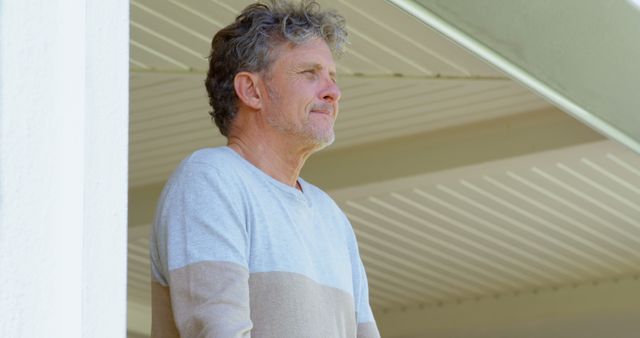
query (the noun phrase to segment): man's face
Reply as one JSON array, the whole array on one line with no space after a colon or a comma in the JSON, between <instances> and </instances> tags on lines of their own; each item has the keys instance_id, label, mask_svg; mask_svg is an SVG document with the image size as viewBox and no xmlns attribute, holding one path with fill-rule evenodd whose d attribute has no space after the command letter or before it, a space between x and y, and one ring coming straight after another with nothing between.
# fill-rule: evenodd
<instances>
[{"instance_id":1,"label":"man's face","mask_svg":"<svg viewBox=\"0 0 640 338\"><path fill-rule=\"evenodd\" d=\"M265 83L268 94L264 102L263 111L266 115L267 123L276 130L291 137L295 141L313 145L319 149L332 143L335 138L333 127L338 111L338 103L341 93L336 83L335 64L330 50L324 41L320 39L314 39L304 44L293 47L287 44L280 46L275 53L275 59L269 71L269 75Z\"/></svg>"}]
</instances>

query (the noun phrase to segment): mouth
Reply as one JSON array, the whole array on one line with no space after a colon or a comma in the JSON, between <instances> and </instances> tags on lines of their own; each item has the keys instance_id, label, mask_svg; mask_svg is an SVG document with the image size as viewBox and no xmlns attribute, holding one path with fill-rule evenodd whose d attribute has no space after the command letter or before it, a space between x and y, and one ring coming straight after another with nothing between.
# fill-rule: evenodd
<instances>
[{"instance_id":1,"label":"mouth","mask_svg":"<svg viewBox=\"0 0 640 338\"><path fill-rule=\"evenodd\" d=\"M324 115L330 117L335 117L335 110L333 109L334 108L329 106L326 106L322 107L314 107L310 110L310 114L317 114Z\"/></svg>"},{"instance_id":2,"label":"mouth","mask_svg":"<svg viewBox=\"0 0 640 338\"><path fill-rule=\"evenodd\" d=\"M330 111L324 110L313 110L309 112L315 114L320 114L324 115L333 116L333 115Z\"/></svg>"}]
</instances>

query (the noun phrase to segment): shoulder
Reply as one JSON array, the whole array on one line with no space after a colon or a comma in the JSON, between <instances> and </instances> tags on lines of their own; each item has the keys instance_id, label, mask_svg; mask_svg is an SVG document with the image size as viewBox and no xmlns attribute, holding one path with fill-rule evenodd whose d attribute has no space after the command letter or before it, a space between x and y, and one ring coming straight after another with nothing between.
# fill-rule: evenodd
<instances>
[{"instance_id":1,"label":"shoulder","mask_svg":"<svg viewBox=\"0 0 640 338\"><path fill-rule=\"evenodd\" d=\"M246 200L246 188L239 173L237 161L233 159L233 154L229 154L230 149L221 148L209 148L197 150L188 156L180 163L167 182L160 196L156 217L166 218L171 214L194 214L201 215L212 212L216 214L227 212L238 214L242 214L243 204Z\"/></svg>"},{"instance_id":2,"label":"shoulder","mask_svg":"<svg viewBox=\"0 0 640 338\"><path fill-rule=\"evenodd\" d=\"M234 195L232 196L227 196L235 199L243 180L237 177L242 170L231 150L225 147L219 147L215 148L205 148L195 151L185 158L177 167L168 180L163 190L163 196L184 195L200 195L215 194Z\"/></svg>"},{"instance_id":3,"label":"shoulder","mask_svg":"<svg viewBox=\"0 0 640 338\"><path fill-rule=\"evenodd\" d=\"M238 166L237 161L234 157L232 151L226 147L217 147L213 148L205 148L197 150L186 157L176 168L169 181L180 181L185 179L206 178L204 177L213 178L236 172Z\"/></svg>"},{"instance_id":4,"label":"shoulder","mask_svg":"<svg viewBox=\"0 0 640 338\"><path fill-rule=\"evenodd\" d=\"M180 165L179 168L183 166L208 167L213 168L223 168L231 166L235 163L232 151L226 147L216 147L214 148L203 148L195 151L185 158Z\"/></svg>"}]
</instances>

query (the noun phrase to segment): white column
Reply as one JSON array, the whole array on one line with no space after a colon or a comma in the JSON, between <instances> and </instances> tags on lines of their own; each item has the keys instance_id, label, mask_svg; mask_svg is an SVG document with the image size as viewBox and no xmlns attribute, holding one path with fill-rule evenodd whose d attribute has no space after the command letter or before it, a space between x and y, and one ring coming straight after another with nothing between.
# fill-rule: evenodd
<instances>
[{"instance_id":1,"label":"white column","mask_svg":"<svg viewBox=\"0 0 640 338\"><path fill-rule=\"evenodd\" d=\"M18 1L0 0L0 337L124 337L126 330L126 226L128 102L128 1L70 1L61 0Z\"/></svg>"}]
</instances>

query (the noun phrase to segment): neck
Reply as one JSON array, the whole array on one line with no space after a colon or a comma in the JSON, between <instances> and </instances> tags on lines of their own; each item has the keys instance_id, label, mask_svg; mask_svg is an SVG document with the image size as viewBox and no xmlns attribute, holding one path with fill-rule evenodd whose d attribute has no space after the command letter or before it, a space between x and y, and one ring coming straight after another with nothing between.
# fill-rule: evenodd
<instances>
[{"instance_id":1,"label":"neck","mask_svg":"<svg viewBox=\"0 0 640 338\"><path fill-rule=\"evenodd\" d=\"M227 145L256 167L275 179L283 183L296 188L301 189L298 183L299 174L307 158L315 151L316 147L304 147L296 146L295 143L284 138L260 136L256 137L251 137L252 133L242 133L229 136Z\"/></svg>"}]
</instances>

